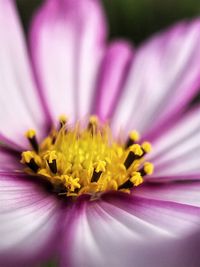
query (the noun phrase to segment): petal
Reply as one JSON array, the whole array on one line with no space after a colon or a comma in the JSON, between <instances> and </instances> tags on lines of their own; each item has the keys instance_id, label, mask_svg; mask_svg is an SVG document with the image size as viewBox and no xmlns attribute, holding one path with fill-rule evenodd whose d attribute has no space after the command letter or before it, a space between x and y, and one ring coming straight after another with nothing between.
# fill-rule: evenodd
<instances>
[{"instance_id":1,"label":"petal","mask_svg":"<svg viewBox=\"0 0 200 267\"><path fill-rule=\"evenodd\" d=\"M180 176L180 180L182 175L187 179L195 176L200 180L200 165L199 161L200 155L200 106L197 106L188 112L175 124L159 138L153 143L153 152L149 156L149 160L154 163L155 169L153 176L148 178L151 180L158 177L162 182L162 177L168 177L169 180L171 176Z\"/></svg>"},{"instance_id":2,"label":"petal","mask_svg":"<svg viewBox=\"0 0 200 267\"><path fill-rule=\"evenodd\" d=\"M96 79L96 74L104 52L104 44L106 28L101 8L98 0L82 0L77 4L77 0L48 0L39 11L34 18L30 37L30 41L32 56L39 85L47 102L52 115L55 119L63 113L68 115L72 120L80 116L88 114L91 110L91 106L94 93L93 91Z\"/></svg>"},{"instance_id":3,"label":"petal","mask_svg":"<svg viewBox=\"0 0 200 267\"><path fill-rule=\"evenodd\" d=\"M15 153L12 151L7 150L1 147L0 148L0 172L6 172L4 171L14 172L20 170L22 167L20 163L20 154L16 153Z\"/></svg>"},{"instance_id":4,"label":"petal","mask_svg":"<svg viewBox=\"0 0 200 267\"><path fill-rule=\"evenodd\" d=\"M55 198L44 191L36 184L32 183L26 176L18 176L11 174L4 174L0 173L0 231L0 266L30 266L32 261L37 261L45 259L55 251L56 246L55 244L57 232L57 226L59 218L59 205Z\"/></svg>"},{"instance_id":5,"label":"petal","mask_svg":"<svg viewBox=\"0 0 200 267\"><path fill-rule=\"evenodd\" d=\"M200 49L199 45L200 39L200 21L196 20L190 23L181 23L162 34L158 34L136 51L134 60L126 86L121 98L116 112L114 116L113 123L114 128L121 126L128 130L135 128L143 134L149 131L153 132L155 130L160 133L174 118L178 116L185 106L199 89L200 77Z\"/></svg>"},{"instance_id":6,"label":"petal","mask_svg":"<svg viewBox=\"0 0 200 267\"><path fill-rule=\"evenodd\" d=\"M193 181L195 182L168 183L164 184L158 183L160 184L154 184L148 183L136 188L133 192L134 197L135 196L142 196L143 198L160 200L169 201L200 207L200 182L198 181Z\"/></svg>"},{"instance_id":7,"label":"petal","mask_svg":"<svg viewBox=\"0 0 200 267\"><path fill-rule=\"evenodd\" d=\"M21 147L25 139L23 135L26 130L30 128L35 128L35 130L40 130L39 134L44 133L46 129L45 124L46 119L41 104L33 79L29 63L26 46L24 41L24 37L13 5L14 1L7 0L9 1L0 1L0 81L1 79L0 88L0 140L12 144L18 145Z\"/></svg>"},{"instance_id":8,"label":"petal","mask_svg":"<svg viewBox=\"0 0 200 267\"><path fill-rule=\"evenodd\" d=\"M137 266L144 267L148 266L152 267L156 266L171 267L189 266L194 267L199 266L200 261L197 246L200 242L199 236L191 234L199 232L200 218L199 220L200 210L197 208L170 202L145 199L137 197L115 194L116 196L110 196L104 197L103 201L95 201L82 204L82 207L75 208L70 216L72 219L68 221L66 236L66 243L63 249L62 262L61 266L77 266L98 267L109 266L126 267Z\"/></svg>"},{"instance_id":9,"label":"petal","mask_svg":"<svg viewBox=\"0 0 200 267\"><path fill-rule=\"evenodd\" d=\"M94 111L91 113L96 113L102 120L106 120L110 118L116 106L122 91L125 80L128 74L129 67L131 62L133 58L133 49L130 44L123 41L115 41L109 45L105 54L101 67L98 80L99 81L97 86L96 93L96 101L94 101Z\"/></svg>"}]
</instances>

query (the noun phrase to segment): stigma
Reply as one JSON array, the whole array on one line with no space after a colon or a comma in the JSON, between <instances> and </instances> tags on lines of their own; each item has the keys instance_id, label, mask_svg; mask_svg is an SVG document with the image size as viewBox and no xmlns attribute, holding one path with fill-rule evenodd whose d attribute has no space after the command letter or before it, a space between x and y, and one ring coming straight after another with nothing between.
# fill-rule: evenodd
<instances>
[{"instance_id":1,"label":"stigma","mask_svg":"<svg viewBox=\"0 0 200 267\"><path fill-rule=\"evenodd\" d=\"M46 180L51 184L53 189L57 194L61 195L77 197L83 194L89 194L93 197L107 191L113 190L116 191L118 190L130 193L133 188L144 182L144 176L153 174L153 165L149 162L145 162L145 155L151 151L151 144L147 142L139 143L139 135L137 131L131 131L125 141L121 141L113 137L110 126L106 123L100 123L97 116L91 116L85 125L78 123L73 126L69 124L68 118L63 115L59 118L58 128L54 127L46 138L40 143L38 143L36 132L32 129L28 130L25 135L29 142L32 149L28 151L23 151L21 162L26 166L24 171L37 177L41 177Z\"/></svg>"}]
</instances>

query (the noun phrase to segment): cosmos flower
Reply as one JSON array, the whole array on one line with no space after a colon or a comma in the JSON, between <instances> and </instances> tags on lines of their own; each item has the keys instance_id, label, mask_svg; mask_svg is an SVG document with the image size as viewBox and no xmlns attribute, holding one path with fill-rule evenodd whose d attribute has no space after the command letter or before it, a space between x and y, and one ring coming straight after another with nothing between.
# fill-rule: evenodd
<instances>
[{"instance_id":1,"label":"cosmos flower","mask_svg":"<svg viewBox=\"0 0 200 267\"><path fill-rule=\"evenodd\" d=\"M0 266L29 266L50 258L58 259L59 266L100 267L106 266L125 267L200 267L199 247L200 240L200 105L191 107L190 103L198 92L200 79L200 21L182 22L163 33L159 33L135 50L128 42L121 40L107 42L107 27L102 9L98 0L53 0L47 0L36 14L30 27L29 46L27 46L18 19L13 1L0 0L0 141Z\"/></svg>"}]
</instances>

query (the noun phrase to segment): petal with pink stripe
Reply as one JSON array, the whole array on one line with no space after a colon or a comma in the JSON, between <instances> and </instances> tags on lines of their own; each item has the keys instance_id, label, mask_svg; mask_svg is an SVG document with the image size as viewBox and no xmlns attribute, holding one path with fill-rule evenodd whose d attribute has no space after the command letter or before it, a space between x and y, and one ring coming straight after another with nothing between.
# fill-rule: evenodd
<instances>
[{"instance_id":1,"label":"petal with pink stripe","mask_svg":"<svg viewBox=\"0 0 200 267\"><path fill-rule=\"evenodd\" d=\"M88 202L84 202L79 206L72 210L66 226L65 239L65 244L62 250L62 262L61 266L68 266L73 267L77 266L98 267L109 266L126 267L137 266L144 267L148 266L152 267L156 266L169 267L174 267L187 266L196 267L200 262L198 248L200 241L199 235L193 235L199 232L200 218L199 220L200 209L198 208L176 203L165 201L151 200L135 196L136 197L118 193L113 195L104 196L103 200Z\"/></svg>"},{"instance_id":2,"label":"petal with pink stripe","mask_svg":"<svg viewBox=\"0 0 200 267\"><path fill-rule=\"evenodd\" d=\"M76 0L48 0L39 11L36 15L33 21L30 37L30 41L32 57L39 86L46 101L52 116L55 120L63 113L69 116L72 121L78 118L89 114L91 110L96 80L97 72L104 53L106 30L104 15L98 0L81 0L77 2Z\"/></svg>"},{"instance_id":3,"label":"petal with pink stripe","mask_svg":"<svg viewBox=\"0 0 200 267\"><path fill-rule=\"evenodd\" d=\"M159 138L153 142L153 150L151 154L149 154L148 159L154 164L155 168L154 173L152 177L147 177L147 179L153 180L159 178L162 182L162 177L166 179L196 179L200 179L200 164L199 160L200 156L200 107L197 106L185 114L184 116Z\"/></svg>"},{"instance_id":4,"label":"petal with pink stripe","mask_svg":"<svg viewBox=\"0 0 200 267\"><path fill-rule=\"evenodd\" d=\"M156 137L180 114L183 109L189 102L199 89L200 81L200 48L199 44L200 40L200 21L197 19L189 23L183 22L178 24L163 33L159 33L139 48L135 53L134 61L122 95L113 119L113 125L114 129L122 127L128 130L136 129L142 134L152 139Z\"/></svg>"},{"instance_id":5,"label":"petal with pink stripe","mask_svg":"<svg viewBox=\"0 0 200 267\"><path fill-rule=\"evenodd\" d=\"M93 105L95 110L91 113L96 113L103 121L108 120L111 118L114 111L119 100L121 94L124 87L124 83L127 77L129 70L130 65L133 59L133 50L132 46L128 43L120 40L121 41L116 41L110 44L107 49L103 59L99 73L96 92L96 99Z\"/></svg>"},{"instance_id":6,"label":"petal with pink stripe","mask_svg":"<svg viewBox=\"0 0 200 267\"><path fill-rule=\"evenodd\" d=\"M21 176L14 174L4 174L0 173L0 237L1 235L0 244L0 265L3 266L29 266L33 263L31 262L37 262L46 259L56 251L56 242L57 234L59 230L57 226L60 218L59 208L59 204L53 196L43 190L36 184L29 180L27 176Z\"/></svg>"},{"instance_id":7,"label":"petal with pink stripe","mask_svg":"<svg viewBox=\"0 0 200 267\"><path fill-rule=\"evenodd\" d=\"M3 141L18 148L26 145L24 134L25 131L30 128L35 128L37 131L40 137L46 133L48 121L41 104L36 86L33 79L28 57L24 36L18 20L14 5L14 1L9 0L5 1L0 0L0 5L0 81L1 79L0 88L0 141Z\"/></svg>"}]
</instances>

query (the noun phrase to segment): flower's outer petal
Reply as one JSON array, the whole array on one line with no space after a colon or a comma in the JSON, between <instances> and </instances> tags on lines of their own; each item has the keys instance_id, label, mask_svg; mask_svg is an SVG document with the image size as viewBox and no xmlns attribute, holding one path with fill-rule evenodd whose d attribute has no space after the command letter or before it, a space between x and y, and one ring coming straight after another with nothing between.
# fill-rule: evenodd
<instances>
[{"instance_id":1,"label":"flower's outer petal","mask_svg":"<svg viewBox=\"0 0 200 267\"><path fill-rule=\"evenodd\" d=\"M45 259L51 255L56 249L56 239L60 214L59 213L59 202L53 196L41 189L38 184L36 184L29 180L27 176L21 176L14 174L6 174L0 173L0 237L0 266L32 266L30 262L40 261Z\"/></svg>"},{"instance_id":2,"label":"flower's outer petal","mask_svg":"<svg viewBox=\"0 0 200 267\"><path fill-rule=\"evenodd\" d=\"M113 119L113 128L123 127L127 130L135 128L142 134L146 135L150 130L152 138L154 129L158 130L153 134L159 134L171 121L175 119L199 89L200 79L200 67L199 63L200 59L200 22L198 19L189 23L183 22L173 27L165 33L156 35L135 52L134 60L126 86L121 98Z\"/></svg>"},{"instance_id":3,"label":"flower's outer petal","mask_svg":"<svg viewBox=\"0 0 200 267\"><path fill-rule=\"evenodd\" d=\"M133 196L142 196L143 198L160 200L169 201L200 207L200 182L198 181L195 181L191 182L185 182L169 183L161 184L163 183L155 184L147 183L142 185L138 187L133 190Z\"/></svg>"},{"instance_id":4,"label":"flower's outer petal","mask_svg":"<svg viewBox=\"0 0 200 267\"><path fill-rule=\"evenodd\" d=\"M89 113L91 109L92 102L96 80L96 74L104 52L104 44L106 32L104 17L98 0L66 0L48 0L39 11L34 18L30 37L30 41L32 57L38 82L44 96L47 101L48 106L54 120L63 113L69 116L72 121L80 115L83 116Z\"/></svg>"},{"instance_id":5,"label":"flower's outer petal","mask_svg":"<svg viewBox=\"0 0 200 267\"><path fill-rule=\"evenodd\" d=\"M0 82L0 140L5 142L5 143L18 145L20 146L25 143L24 132L31 128L39 129L38 134L44 133L46 129L45 124L46 119L42 107L32 74L29 63L26 45L25 46L24 38L17 16L15 12L14 1L7 0L7 1L0 0Z\"/></svg>"},{"instance_id":6,"label":"flower's outer petal","mask_svg":"<svg viewBox=\"0 0 200 267\"><path fill-rule=\"evenodd\" d=\"M156 139L153 143L153 151L149 154L148 159L154 164L155 168L154 174L147 179L153 180L157 179L161 179L165 177L169 179L191 179L195 178L200 179L200 117L200 106L198 106L193 108L188 112L175 124L163 134L160 138Z\"/></svg>"},{"instance_id":7,"label":"flower's outer petal","mask_svg":"<svg viewBox=\"0 0 200 267\"><path fill-rule=\"evenodd\" d=\"M68 224L65 231L66 243L62 251L62 262L61 266L100 267L106 266L127 267L137 266L138 267L156 267L181 267L197 267L200 263L198 248L200 241L199 235L193 235L199 231L200 220L199 218L200 212L199 208L177 203L149 199L117 193L109 196L104 196L103 200L92 201L83 203L81 207L76 207L69 216Z\"/></svg>"},{"instance_id":8,"label":"flower's outer petal","mask_svg":"<svg viewBox=\"0 0 200 267\"><path fill-rule=\"evenodd\" d=\"M125 80L128 74L129 68L133 58L133 49L130 44L124 41L115 41L109 45L106 52L102 62L98 79L96 94L96 99L94 102L94 111L91 113L96 113L103 121L107 120L111 117L114 110L118 101L124 85Z\"/></svg>"},{"instance_id":9,"label":"flower's outer petal","mask_svg":"<svg viewBox=\"0 0 200 267\"><path fill-rule=\"evenodd\" d=\"M0 147L0 172L8 171L11 172L20 171L18 170L22 169L22 165L20 163L20 154L12 151L7 150L2 147Z\"/></svg>"}]
</instances>

